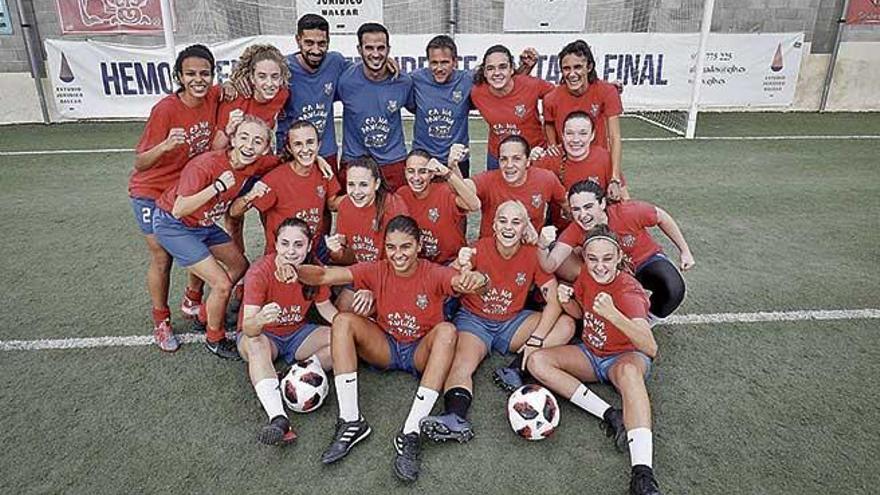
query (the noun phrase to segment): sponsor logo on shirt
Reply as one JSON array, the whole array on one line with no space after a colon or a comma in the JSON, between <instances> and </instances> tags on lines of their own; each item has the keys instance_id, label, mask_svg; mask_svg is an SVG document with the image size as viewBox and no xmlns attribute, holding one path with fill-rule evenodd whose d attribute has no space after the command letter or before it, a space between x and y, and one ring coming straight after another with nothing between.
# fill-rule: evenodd
<instances>
[{"instance_id":1,"label":"sponsor logo on shirt","mask_svg":"<svg viewBox=\"0 0 880 495\"><path fill-rule=\"evenodd\" d=\"M361 132L364 137L364 145L368 148L381 148L386 145L391 129L390 123L386 118L378 116L373 116L365 118L361 127Z\"/></svg>"},{"instance_id":2,"label":"sponsor logo on shirt","mask_svg":"<svg viewBox=\"0 0 880 495\"><path fill-rule=\"evenodd\" d=\"M351 248L355 252L356 260L359 262L371 262L378 261L379 251L371 237L360 235L352 235Z\"/></svg>"},{"instance_id":3,"label":"sponsor logo on shirt","mask_svg":"<svg viewBox=\"0 0 880 495\"><path fill-rule=\"evenodd\" d=\"M450 109L440 108L431 108L427 110L424 120L427 125L428 133L429 137L436 139L446 139L451 138L452 132L452 128L455 122L453 113Z\"/></svg>"},{"instance_id":4,"label":"sponsor logo on shirt","mask_svg":"<svg viewBox=\"0 0 880 495\"><path fill-rule=\"evenodd\" d=\"M189 127L186 133L186 141L189 147L188 156L191 158L208 150L211 143L212 129L208 122L204 121L201 121Z\"/></svg>"},{"instance_id":5,"label":"sponsor logo on shirt","mask_svg":"<svg viewBox=\"0 0 880 495\"><path fill-rule=\"evenodd\" d=\"M300 210L296 212L295 217L306 222L309 226L313 234L318 232L318 228L321 221L321 212L318 207Z\"/></svg>"},{"instance_id":6,"label":"sponsor logo on shirt","mask_svg":"<svg viewBox=\"0 0 880 495\"><path fill-rule=\"evenodd\" d=\"M592 312L584 311L584 324L583 335L585 340L593 347L599 349L603 349L607 340L607 335L604 322L597 317Z\"/></svg>"},{"instance_id":7,"label":"sponsor logo on shirt","mask_svg":"<svg viewBox=\"0 0 880 495\"><path fill-rule=\"evenodd\" d=\"M439 253L438 241L430 230L425 229L421 229L421 234L420 239L422 247L422 254L424 258L432 259L436 257Z\"/></svg>"},{"instance_id":8,"label":"sponsor logo on shirt","mask_svg":"<svg viewBox=\"0 0 880 495\"><path fill-rule=\"evenodd\" d=\"M519 104L514 107L514 112L517 117L522 118L523 118L526 112L526 108L524 104Z\"/></svg>"},{"instance_id":9,"label":"sponsor logo on shirt","mask_svg":"<svg viewBox=\"0 0 880 495\"><path fill-rule=\"evenodd\" d=\"M313 104L309 104L302 107L300 113L300 118L308 121L315 125L319 136L323 135L328 116L327 106L323 103L317 103ZM329 83L332 87L332 83Z\"/></svg>"},{"instance_id":10,"label":"sponsor logo on shirt","mask_svg":"<svg viewBox=\"0 0 880 495\"><path fill-rule=\"evenodd\" d=\"M212 208L204 212L202 218L198 223L200 226L207 227L214 225L215 223L223 218L234 200L229 200L221 200L214 204Z\"/></svg>"},{"instance_id":11,"label":"sponsor logo on shirt","mask_svg":"<svg viewBox=\"0 0 880 495\"><path fill-rule=\"evenodd\" d=\"M520 135L521 132L517 125L512 123L498 123L492 125L492 133L497 136L501 137L505 137L509 135Z\"/></svg>"},{"instance_id":12,"label":"sponsor logo on shirt","mask_svg":"<svg viewBox=\"0 0 880 495\"><path fill-rule=\"evenodd\" d=\"M302 309L300 305L295 305L293 306L283 307L277 321L272 325L283 326L292 325L303 321Z\"/></svg>"}]
</instances>

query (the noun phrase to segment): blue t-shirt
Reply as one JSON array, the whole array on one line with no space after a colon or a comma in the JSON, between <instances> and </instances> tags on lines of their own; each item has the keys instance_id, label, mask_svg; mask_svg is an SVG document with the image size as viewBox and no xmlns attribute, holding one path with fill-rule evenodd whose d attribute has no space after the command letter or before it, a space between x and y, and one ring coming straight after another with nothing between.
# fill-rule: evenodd
<instances>
[{"instance_id":1,"label":"blue t-shirt","mask_svg":"<svg viewBox=\"0 0 880 495\"><path fill-rule=\"evenodd\" d=\"M321 145L319 151L320 156L336 155L338 147L336 142L333 105L339 78L346 68L351 65L339 52L328 52L317 71L309 72L297 59L297 53L286 56L287 64L291 72L290 95L284 107L283 118L279 117L277 125L276 135L279 150L283 148L288 130L294 121L302 119L310 121L317 127Z\"/></svg>"},{"instance_id":2,"label":"blue t-shirt","mask_svg":"<svg viewBox=\"0 0 880 495\"><path fill-rule=\"evenodd\" d=\"M343 160L349 160L366 155L372 156L380 166L404 160L407 154L400 111L409 100L412 87L412 78L407 74L401 74L395 79L389 78L379 82L371 81L366 78L362 63L357 63L346 69L340 77L337 92L338 99L343 102Z\"/></svg>"},{"instance_id":3,"label":"blue t-shirt","mask_svg":"<svg viewBox=\"0 0 880 495\"><path fill-rule=\"evenodd\" d=\"M468 115L471 108L470 93L473 82L473 71L455 70L448 81L442 84L436 83L429 68L421 68L410 74L413 80L413 89L407 108L415 114L413 149L423 149L442 162L446 162L451 144L458 143L468 146L469 141L468 128Z\"/></svg>"}]
</instances>

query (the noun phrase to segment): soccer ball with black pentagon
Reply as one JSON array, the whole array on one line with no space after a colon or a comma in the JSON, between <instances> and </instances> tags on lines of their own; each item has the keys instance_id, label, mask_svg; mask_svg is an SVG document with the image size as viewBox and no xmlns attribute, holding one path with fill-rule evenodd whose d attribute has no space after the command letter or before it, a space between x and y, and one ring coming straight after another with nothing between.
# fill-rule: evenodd
<instances>
[{"instance_id":1,"label":"soccer ball with black pentagon","mask_svg":"<svg viewBox=\"0 0 880 495\"><path fill-rule=\"evenodd\" d=\"M529 440L541 440L553 434L559 423L560 417L558 403L550 391L543 387L533 384L527 384L515 390L508 400L508 417L512 428L519 435Z\"/></svg>"},{"instance_id":2,"label":"soccer ball with black pentagon","mask_svg":"<svg viewBox=\"0 0 880 495\"><path fill-rule=\"evenodd\" d=\"M281 382L282 396L287 407L294 412L303 413L308 413L320 407L327 395L329 389L327 376L313 356L303 361L297 362L290 369Z\"/></svg>"}]
</instances>

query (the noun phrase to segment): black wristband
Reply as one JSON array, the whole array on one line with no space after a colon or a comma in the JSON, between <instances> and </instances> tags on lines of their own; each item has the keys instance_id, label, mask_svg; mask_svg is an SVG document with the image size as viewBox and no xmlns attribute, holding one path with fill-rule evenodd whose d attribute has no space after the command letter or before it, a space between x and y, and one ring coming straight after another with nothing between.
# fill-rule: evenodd
<instances>
[{"instance_id":1,"label":"black wristband","mask_svg":"<svg viewBox=\"0 0 880 495\"><path fill-rule=\"evenodd\" d=\"M216 194L218 195L222 193L227 191L228 189L226 185L223 181L218 178L214 181L213 186L214 189Z\"/></svg>"}]
</instances>

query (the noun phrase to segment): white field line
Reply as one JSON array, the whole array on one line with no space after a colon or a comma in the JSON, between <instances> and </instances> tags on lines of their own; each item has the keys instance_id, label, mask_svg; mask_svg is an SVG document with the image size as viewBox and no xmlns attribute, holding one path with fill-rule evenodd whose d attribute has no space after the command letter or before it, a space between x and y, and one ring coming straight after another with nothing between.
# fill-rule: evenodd
<instances>
[{"instance_id":1,"label":"white field line","mask_svg":"<svg viewBox=\"0 0 880 495\"><path fill-rule=\"evenodd\" d=\"M696 137L694 141L761 141L828 140L880 140L880 135L787 135L783 136L708 136ZM95 149L75 149L41 150L0 151L0 156L28 156L51 155L78 154L125 153L131 153L135 149L125 148L99 148ZM622 138L626 142L686 141L684 137L642 137L640 138ZM471 140L470 144L487 144L487 140Z\"/></svg>"},{"instance_id":2,"label":"white field line","mask_svg":"<svg viewBox=\"0 0 880 495\"><path fill-rule=\"evenodd\" d=\"M694 325L728 323L751 323L801 321L849 320L860 319L880 319L880 309L860 309L856 310L806 310L783 312L725 313L678 315L670 316L663 325ZM106 336L108 337L0 341L0 351L55 350L62 350L107 347L147 346L153 343L151 336ZM189 344L203 342L205 336L201 334L188 333L176 335L181 343Z\"/></svg>"}]
</instances>

